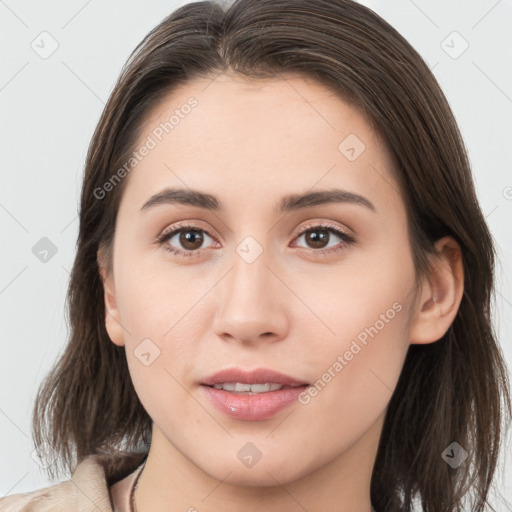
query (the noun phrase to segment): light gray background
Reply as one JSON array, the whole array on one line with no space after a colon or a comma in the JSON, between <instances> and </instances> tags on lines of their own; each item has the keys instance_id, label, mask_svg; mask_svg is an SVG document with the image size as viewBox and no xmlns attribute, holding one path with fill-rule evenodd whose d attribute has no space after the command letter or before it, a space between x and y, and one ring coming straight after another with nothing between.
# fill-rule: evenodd
<instances>
[{"instance_id":1,"label":"light gray background","mask_svg":"<svg viewBox=\"0 0 512 512\"><path fill-rule=\"evenodd\" d=\"M78 228L78 201L87 146L104 105L126 58L142 37L176 7L188 2L158 1L57 1L51 2L0 0L0 131L1 158L0 219L2 237L0 291L1 384L0 389L0 495L24 492L51 484L31 455L30 417L36 389L66 343L67 331L64 316L64 301ZM481 205L497 243L500 261L497 283L496 326L508 364L512 367L512 276L512 181L511 168L512 74L510 54L512 47L512 0L397 0L387 1L367 0L363 2L391 23L417 49L431 67L452 106L468 148ZM496 485L498 492L512 502L511 444L508 439ZM42 237L50 238L58 252L44 264L31 250ZM46 30L58 44L57 50L44 60L30 45L51 48L50 36L39 36ZM492 499L498 511L511 510L501 498ZM469 47L460 56L466 40Z\"/></svg>"}]
</instances>

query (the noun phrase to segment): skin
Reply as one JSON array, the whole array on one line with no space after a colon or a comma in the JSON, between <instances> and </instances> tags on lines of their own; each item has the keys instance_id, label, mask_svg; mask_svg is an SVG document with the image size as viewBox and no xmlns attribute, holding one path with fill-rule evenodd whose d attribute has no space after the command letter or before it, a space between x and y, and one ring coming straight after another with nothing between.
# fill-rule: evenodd
<instances>
[{"instance_id":1,"label":"skin","mask_svg":"<svg viewBox=\"0 0 512 512\"><path fill-rule=\"evenodd\" d=\"M430 280L416 281L405 209L388 150L362 114L319 83L296 75L265 80L251 80L225 73L214 80L198 79L176 89L148 116L138 145L193 95L199 103L131 172L118 212L113 257L113 273L107 273L101 249L98 254L105 291L106 327L113 344L125 346L131 377L140 400L154 421L151 449L136 490L137 510L198 511L370 511L370 481L385 414L410 343L433 343L441 338L455 318L463 292L463 278L459 247L450 237L439 241ZM296 402L269 420L256 422L233 419L214 408L199 390L199 381L221 369L267 367L313 384L350 348L352 341L398 302L402 309L356 354L306 406ZM373 203L375 212L359 204L330 203L283 214L273 210L283 195L340 188L363 196ZM187 205L165 204L140 213L143 203L166 186L195 189L217 196L225 211L214 212ZM156 241L159 234L180 222L190 223L206 231L194 257L184 257L166 252L165 245L186 250L178 234L160 246ZM354 236L355 244L348 244L330 231L322 247L301 232L326 222ZM253 263L247 263L235 249L249 235L264 249ZM365 144L365 150L352 162L337 147L351 133ZM149 366L142 364L133 351L148 337L161 353ZM240 462L236 453L249 441L263 454L250 469Z\"/></svg>"}]
</instances>

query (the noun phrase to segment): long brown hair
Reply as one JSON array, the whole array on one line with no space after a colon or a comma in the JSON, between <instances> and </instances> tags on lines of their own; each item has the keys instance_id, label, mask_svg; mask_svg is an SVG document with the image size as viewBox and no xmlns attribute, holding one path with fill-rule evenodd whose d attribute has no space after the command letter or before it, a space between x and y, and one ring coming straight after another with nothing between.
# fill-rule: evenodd
<instances>
[{"instance_id":1,"label":"long brown hair","mask_svg":"<svg viewBox=\"0 0 512 512\"><path fill-rule=\"evenodd\" d=\"M132 384L123 347L113 344L106 331L102 281L98 271L97 250L103 246L110 269L117 211L129 174L104 194L106 184L130 158L147 114L174 88L197 77L211 77L228 70L253 79L293 74L312 78L330 87L366 117L390 149L408 214L414 260L418 277L427 275L435 240L450 234L461 247L466 286L458 314L444 337L436 343L410 346L398 383L390 401L371 481L371 500L377 511L411 511L417 499L425 512L460 511L465 498L472 496L471 511L479 511L488 505L488 494L496 470L506 411L508 420L511 413L510 392L506 366L491 323L495 254L493 241L477 201L465 146L446 98L424 60L394 28L368 8L349 0L237 0L225 9L215 2L196 2L178 8L147 35L130 56L105 107L88 149L82 192L77 250L66 297L71 331L68 346L39 389L33 413L33 434L41 457L51 461L47 472L53 479L62 467L71 472L84 457L108 447L135 451L150 440L152 421L140 403ZM468 452L468 459L455 470L440 455L454 440Z\"/></svg>"}]
</instances>

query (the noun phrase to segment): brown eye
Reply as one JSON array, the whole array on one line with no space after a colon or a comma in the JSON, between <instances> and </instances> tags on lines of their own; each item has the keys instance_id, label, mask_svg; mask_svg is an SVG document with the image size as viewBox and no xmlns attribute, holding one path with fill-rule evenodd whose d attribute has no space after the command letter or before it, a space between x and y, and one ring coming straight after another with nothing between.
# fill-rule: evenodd
<instances>
[{"instance_id":1,"label":"brown eye","mask_svg":"<svg viewBox=\"0 0 512 512\"><path fill-rule=\"evenodd\" d=\"M308 244L313 248L321 249L324 248L329 241L330 237L330 233L327 229L323 229L314 228L316 229L309 230L304 233L306 242Z\"/></svg>"},{"instance_id":2,"label":"brown eye","mask_svg":"<svg viewBox=\"0 0 512 512\"><path fill-rule=\"evenodd\" d=\"M204 238L201 231L195 230L182 230L179 235L179 242L185 250L196 250L200 248L203 242Z\"/></svg>"},{"instance_id":3,"label":"brown eye","mask_svg":"<svg viewBox=\"0 0 512 512\"><path fill-rule=\"evenodd\" d=\"M207 239L213 240L213 238L204 230L195 226L184 226L180 225L171 231L163 234L158 238L158 242L163 245L166 251L182 256L194 256L200 254L203 245Z\"/></svg>"},{"instance_id":4,"label":"brown eye","mask_svg":"<svg viewBox=\"0 0 512 512\"><path fill-rule=\"evenodd\" d=\"M310 227L300 233L297 237L297 240L304 236L305 246L299 245L300 247L304 247L313 250L317 250L328 249L324 253L343 249L348 245L355 243L354 239L339 228L332 225L319 225Z\"/></svg>"}]
</instances>

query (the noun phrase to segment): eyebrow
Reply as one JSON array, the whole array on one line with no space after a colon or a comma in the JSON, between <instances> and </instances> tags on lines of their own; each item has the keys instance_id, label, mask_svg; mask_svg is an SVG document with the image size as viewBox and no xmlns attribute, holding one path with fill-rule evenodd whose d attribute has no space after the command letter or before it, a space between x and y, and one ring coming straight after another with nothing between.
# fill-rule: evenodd
<instances>
[{"instance_id":1,"label":"eyebrow","mask_svg":"<svg viewBox=\"0 0 512 512\"><path fill-rule=\"evenodd\" d=\"M376 213L376 207L366 198L360 195L340 189L331 189L325 191L309 192L301 194L292 194L284 196L278 204L275 210L282 213L286 213L299 210L304 208L333 203L344 203L355 204L363 206ZM175 204L190 205L217 212L225 210L220 201L213 195L196 190L180 188L165 188L148 199L141 208L140 212L147 211L159 205Z\"/></svg>"}]
</instances>

